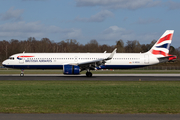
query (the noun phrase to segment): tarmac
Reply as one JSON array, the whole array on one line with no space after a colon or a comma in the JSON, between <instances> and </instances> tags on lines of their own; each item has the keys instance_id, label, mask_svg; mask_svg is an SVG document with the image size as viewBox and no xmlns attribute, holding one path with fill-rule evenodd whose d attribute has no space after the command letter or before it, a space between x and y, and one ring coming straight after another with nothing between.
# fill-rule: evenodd
<instances>
[{"instance_id":1,"label":"tarmac","mask_svg":"<svg viewBox=\"0 0 180 120\"><path fill-rule=\"evenodd\" d=\"M179 120L180 116L180 114L0 114L0 120Z\"/></svg>"},{"instance_id":2,"label":"tarmac","mask_svg":"<svg viewBox=\"0 0 180 120\"><path fill-rule=\"evenodd\" d=\"M144 81L180 81L180 74L93 74L93 76L91 77L86 77L84 74L80 75L72 75L54 74L25 74L24 77L20 77L20 75L16 74L0 74L0 80L20 80L24 81L29 80L34 80L38 81L39 80L44 81L42 80L47 80L52 81L50 80L68 81L68 80L75 81L80 81L87 80L94 81L92 80L105 81L141 81L139 80Z\"/></svg>"},{"instance_id":3,"label":"tarmac","mask_svg":"<svg viewBox=\"0 0 180 120\"><path fill-rule=\"evenodd\" d=\"M93 76L179 76L180 78L180 74L93 74ZM23 76L85 76L85 74L71 75L57 74L26 74ZM0 76L21 76L18 74L0 74Z\"/></svg>"}]
</instances>

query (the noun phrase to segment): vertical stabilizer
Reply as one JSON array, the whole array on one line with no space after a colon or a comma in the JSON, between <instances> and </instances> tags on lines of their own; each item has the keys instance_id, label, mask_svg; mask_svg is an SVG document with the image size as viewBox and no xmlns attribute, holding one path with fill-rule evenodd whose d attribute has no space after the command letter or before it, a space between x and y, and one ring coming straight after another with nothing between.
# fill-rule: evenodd
<instances>
[{"instance_id":1,"label":"vertical stabilizer","mask_svg":"<svg viewBox=\"0 0 180 120\"><path fill-rule=\"evenodd\" d=\"M158 57L165 57L169 55L169 49L171 44L174 31L175 30L166 30L165 32L154 45L148 52L150 52L152 54L157 56Z\"/></svg>"}]
</instances>

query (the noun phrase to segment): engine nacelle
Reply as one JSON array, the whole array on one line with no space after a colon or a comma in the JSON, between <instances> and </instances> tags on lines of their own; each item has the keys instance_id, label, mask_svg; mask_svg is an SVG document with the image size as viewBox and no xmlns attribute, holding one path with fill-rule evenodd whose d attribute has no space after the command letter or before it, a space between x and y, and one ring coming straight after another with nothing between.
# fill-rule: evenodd
<instances>
[{"instance_id":1,"label":"engine nacelle","mask_svg":"<svg viewBox=\"0 0 180 120\"><path fill-rule=\"evenodd\" d=\"M80 73L80 69L79 66L71 65L64 65L63 68L63 74L79 74Z\"/></svg>"}]
</instances>

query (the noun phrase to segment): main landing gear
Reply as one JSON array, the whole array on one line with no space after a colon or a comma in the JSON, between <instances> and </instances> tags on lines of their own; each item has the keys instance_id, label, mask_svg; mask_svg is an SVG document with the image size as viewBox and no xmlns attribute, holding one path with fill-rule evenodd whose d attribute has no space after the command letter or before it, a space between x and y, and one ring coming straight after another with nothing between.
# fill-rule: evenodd
<instances>
[{"instance_id":1,"label":"main landing gear","mask_svg":"<svg viewBox=\"0 0 180 120\"><path fill-rule=\"evenodd\" d=\"M90 71L88 72L87 70L86 75L88 77L92 77L92 73Z\"/></svg>"},{"instance_id":2,"label":"main landing gear","mask_svg":"<svg viewBox=\"0 0 180 120\"><path fill-rule=\"evenodd\" d=\"M22 69L20 75L22 78L24 75L24 69Z\"/></svg>"}]
</instances>

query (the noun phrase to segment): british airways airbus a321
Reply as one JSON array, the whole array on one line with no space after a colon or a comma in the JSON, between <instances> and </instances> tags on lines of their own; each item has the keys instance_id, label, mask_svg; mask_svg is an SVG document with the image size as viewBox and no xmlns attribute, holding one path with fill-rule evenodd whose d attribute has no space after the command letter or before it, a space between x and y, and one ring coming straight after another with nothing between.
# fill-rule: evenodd
<instances>
[{"instance_id":1,"label":"british airways airbus a321","mask_svg":"<svg viewBox=\"0 0 180 120\"><path fill-rule=\"evenodd\" d=\"M22 69L20 76L24 76L23 70L26 69L63 69L63 73L69 75L78 74L82 71L86 70L86 76L91 78L92 74L89 70L104 69L126 69L142 67L157 64L162 62L166 62L177 58L173 55L169 55L169 50L173 35L174 31L175 30L167 30L149 51L145 53L116 53L116 49L111 53L23 53L15 54L11 56L6 60L2 62L3 66L10 68L15 68Z\"/></svg>"}]
</instances>

